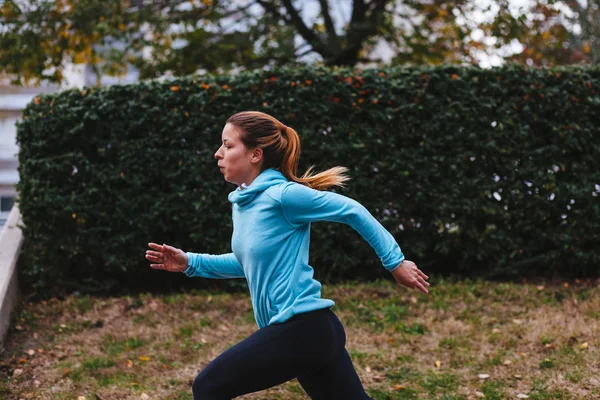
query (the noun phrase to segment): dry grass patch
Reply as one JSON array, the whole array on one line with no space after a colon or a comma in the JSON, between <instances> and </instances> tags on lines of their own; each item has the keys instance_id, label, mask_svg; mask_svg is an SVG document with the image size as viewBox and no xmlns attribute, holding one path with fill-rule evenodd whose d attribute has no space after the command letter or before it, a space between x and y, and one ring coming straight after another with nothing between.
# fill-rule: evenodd
<instances>
[{"instance_id":1,"label":"dry grass patch","mask_svg":"<svg viewBox=\"0 0 600 400\"><path fill-rule=\"evenodd\" d=\"M324 286L323 295L336 301L335 311L345 325L348 339L347 346L360 376L373 399L514 399L525 396L530 399L600 399L600 290L595 281L538 284L500 283L467 280L454 282L432 279L430 295L398 288L388 281ZM191 382L200 370L221 352L256 330L249 295L193 291L189 293L162 296L146 294L116 298L98 298L74 295L64 299L22 304L8 337L0 366L0 399L76 399L80 396L96 400L129 399L191 399ZM240 398L247 399L307 399L297 380Z\"/></svg>"}]
</instances>

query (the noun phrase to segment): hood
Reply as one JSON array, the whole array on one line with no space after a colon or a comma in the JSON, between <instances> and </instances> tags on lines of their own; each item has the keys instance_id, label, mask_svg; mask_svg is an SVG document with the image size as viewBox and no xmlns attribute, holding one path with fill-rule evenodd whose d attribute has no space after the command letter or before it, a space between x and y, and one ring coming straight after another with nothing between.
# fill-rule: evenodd
<instances>
[{"instance_id":1,"label":"hood","mask_svg":"<svg viewBox=\"0 0 600 400\"><path fill-rule=\"evenodd\" d=\"M260 173L252 182L252 183L244 188L239 187L228 195L228 199L231 203L238 204L238 206L243 207L251 203L254 199L257 196L265 190L274 185L286 182L289 180L279 171L273 168L269 168Z\"/></svg>"}]
</instances>

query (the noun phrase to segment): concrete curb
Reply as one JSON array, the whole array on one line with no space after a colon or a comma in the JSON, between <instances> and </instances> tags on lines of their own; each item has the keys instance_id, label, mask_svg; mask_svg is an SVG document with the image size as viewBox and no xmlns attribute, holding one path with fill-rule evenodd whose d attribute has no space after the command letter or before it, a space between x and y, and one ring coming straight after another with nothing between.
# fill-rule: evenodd
<instances>
[{"instance_id":1,"label":"concrete curb","mask_svg":"<svg viewBox=\"0 0 600 400\"><path fill-rule=\"evenodd\" d=\"M11 315L17 303L18 291L17 275L16 266L23 240L21 228L18 226L21 221L21 217L17 202L15 203L11 211L5 224L0 232L0 349L3 349L4 340L11 321Z\"/></svg>"}]
</instances>

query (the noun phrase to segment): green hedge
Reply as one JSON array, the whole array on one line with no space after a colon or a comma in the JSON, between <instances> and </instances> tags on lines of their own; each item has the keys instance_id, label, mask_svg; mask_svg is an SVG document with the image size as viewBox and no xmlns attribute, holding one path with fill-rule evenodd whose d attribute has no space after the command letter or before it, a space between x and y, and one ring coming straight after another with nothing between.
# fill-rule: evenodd
<instances>
[{"instance_id":1,"label":"green hedge","mask_svg":"<svg viewBox=\"0 0 600 400\"><path fill-rule=\"evenodd\" d=\"M351 180L347 189L338 191L361 202L394 235L407 257L428 273L456 273L473 276L512 278L519 276L598 276L600 256L600 68L530 69L513 65L487 70L449 66L416 69L397 68L370 70L311 68L248 72L233 76L187 77L171 81L67 91L41 96L28 105L18 126L20 204L24 226L22 277L35 288L60 288L90 291L119 288L168 289L182 285L207 285L206 281L151 269L144 256L148 241L170 244L190 252L230 253L231 207L226 195L236 187L224 181L213 156L218 147L226 118L241 110L262 110L297 129L303 144L300 173L314 163L320 170L339 165L350 167ZM347 225L322 222L313 225L310 260L318 278L327 281L388 277L374 251ZM217 283L241 287L244 281Z\"/></svg>"}]
</instances>

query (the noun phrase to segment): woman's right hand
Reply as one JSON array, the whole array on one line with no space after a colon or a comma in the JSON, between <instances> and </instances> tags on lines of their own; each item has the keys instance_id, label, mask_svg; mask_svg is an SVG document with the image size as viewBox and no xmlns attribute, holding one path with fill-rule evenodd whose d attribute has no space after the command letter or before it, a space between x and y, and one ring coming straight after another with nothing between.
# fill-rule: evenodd
<instances>
[{"instance_id":1,"label":"woman's right hand","mask_svg":"<svg viewBox=\"0 0 600 400\"><path fill-rule=\"evenodd\" d=\"M422 272L416 265L414 262L405 259L399 264L400 266L396 268L391 272L398 284L411 288L415 288L426 294L429 292L427 288L431 285L426 281L429 277Z\"/></svg>"},{"instance_id":2,"label":"woman's right hand","mask_svg":"<svg viewBox=\"0 0 600 400\"><path fill-rule=\"evenodd\" d=\"M161 269L173 272L182 272L187 269L188 259L187 254L181 250L165 244L161 245L152 242L147 245L157 251L147 250L146 253L146 258L150 261L155 263L149 266L155 269Z\"/></svg>"}]
</instances>

